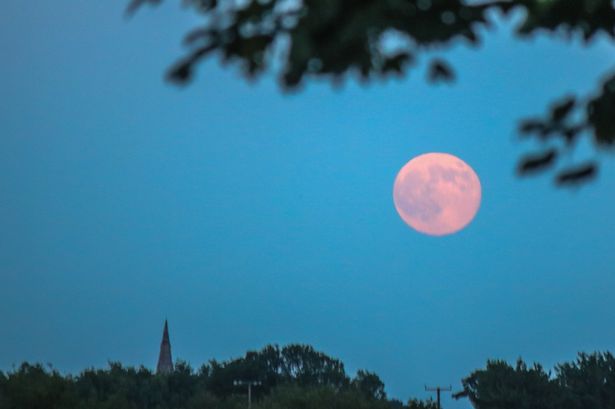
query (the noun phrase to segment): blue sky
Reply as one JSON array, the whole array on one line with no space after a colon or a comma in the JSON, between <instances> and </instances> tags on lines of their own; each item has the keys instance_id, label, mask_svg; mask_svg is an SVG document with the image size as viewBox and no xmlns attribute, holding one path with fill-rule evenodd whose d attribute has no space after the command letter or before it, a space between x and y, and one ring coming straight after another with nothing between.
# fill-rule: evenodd
<instances>
[{"instance_id":1,"label":"blue sky","mask_svg":"<svg viewBox=\"0 0 615 409\"><path fill-rule=\"evenodd\" d=\"M0 90L0 312L2 319L0 370L25 360L48 362L68 373L115 360L154 367L164 319L169 319L174 356L198 365L212 358L225 359L271 343L305 342L343 360L351 373L362 367L379 373L393 398L427 397L423 384L451 384L458 389L460 379L492 358L537 360L547 365L574 358L577 351L614 349L615 269L613 202L615 198L615 166L610 155L603 154L600 179L578 190L555 189L549 177L521 180L513 174L517 158L533 146L519 141L515 132L517 119L542 112L551 100L571 92L589 93L612 62L614 46L600 41L588 49L547 39L511 42L509 27L491 31L478 51L461 45L444 54L458 70L454 86L428 86L422 65L406 79L376 82L364 87L351 80L338 89L321 80L292 95L281 92L271 76L251 84L213 60L199 69L197 81L184 90L163 82L164 69L182 53L180 37L199 20L173 2L123 19L124 1L101 2L4 0L0 4ZM399 168L412 157L432 150L455 154L475 168L483 187L483 204L474 222L461 233L440 239L412 232L399 218L392 203L392 183ZM597 155L586 146L567 160ZM446 402L447 407L467 408L467 402Z\"/></svg>"}]
</instances>

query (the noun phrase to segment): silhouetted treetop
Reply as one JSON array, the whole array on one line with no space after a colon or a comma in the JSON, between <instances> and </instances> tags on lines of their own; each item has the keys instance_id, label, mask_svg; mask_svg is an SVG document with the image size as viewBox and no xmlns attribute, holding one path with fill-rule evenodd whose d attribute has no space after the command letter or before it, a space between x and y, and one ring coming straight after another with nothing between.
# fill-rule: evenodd
<instances>
[{"instance_id":1,"label":"silhouetted treetop","mask_svg":"<svg viewBox=\"0 0 615 409\"><path fill-rule=\"evenodd\" d=\"M156 374L144 367L127 367L112 361L106 369L87 369L76 375L63 375L50 366L25 363L6 373L0 372L0 409L246 409L246 387L233 386L233 380L261 380L263 384L253 388L254 409L437 409L435 401L411 399L406 404L394 399L387 399L383 383L377 375L360 369L352 380L340 369L341 362L305 345L292 345L282 348L272 345L259 350L247 352L243 357L222 362L212 361L196 371L185 362L178 361L170 374ZM453 397L468 397L475 409L615 409L615 359L611 353L579 354L575 361L556 365L552 373L537 364L530 366L519 359L514 366L500 360L489 360L484 369L478 369L462 380L463 390ZM287 359L291 366L299 369L288 371ZM335 376L307 375L329 373Z\"/></svg>"},{"instance_id":2,"label":"silhouetted treetop","mask_svg":"<svg viewBox=\"0 0 615 409\"><path fill-rule=\"evenodd\" d=\"M615 408L615 360L613 356L608 353L580 354L575 362L559 364L555 367L554 374L547 372L538 364L529 367L520 359L514 367L503 361L489 361L485 369L475 371L462 381L463 391L455 395L456 398L468 397L476 409L530 408L535 409L603 409Z\"/></svg>"},{"instance_id":3,"label":"silhouetted treetop","mask_svg":"<svg viewBox=\"0 0 615 409\"><path fill-rule=\"evenodd\" d=\"M373 399L386 399L385 386L379 377L374 373L367 371L359 370L355 378L352 382L353 386L367 397Z\"/></svg>"},{"instance_id":4,"label":"silhouetted treetop","mask_svg":"<svg viewBox=\"0 0 615 409\"><path fill-rule=\"evenodd\" d=\"M521 38L547 32L563 39L580 38L585 44L600 34L613 40L615 36L615 4L610 0L523 0L477 1L443 0L183 0L185 4L203 17L203 25L190 30L184 39L189 52L168 71L168 79L179 84L185 84L192 79L196 68L201 61L215 54L224 62L238 65L247 78L254 78L269 69L277 72L283 89L295 89L309 78L322 77L337 80L354 73L363 80L406 74L426 51L460 42L475 45L480 43L487 27L492 24L490 17L495 11L507 15L512 11L519 11L522 17L514 32ZM545 151L522 159L519 169L521 175L556 167L560 152L571 148L581 135L590 136L597 147L610 146L615 142L615 74L602 81L594 95L584 98L568 97L554 104L547 117L525 120L521 126L521 132L545 142ZM594 161L588 163L567 165L556 174L558 184L569 184L590 179L597 172ZM447 61L435 57L429 64L428 79L432 81L451 81L456 76ZM143 3L158 4L162 0L131 0L127 10L131 14ZM552 147L554 140L563 142Z\"/></svg>"},{"instance_id":5,"label":"silhouetted treetop","mask_svg":"<svg viewBox=\"0 0 615 409\"><path fill-rule=\"evenodd\" d=\"M187 362L177 361L172 372L156 374L144 367L127 367L112 361L107 369L86 369L76 376L62 375L52 368L24 363L18 368L5 374L0 371L0 408L5 409L231 409L246 409L246 386L234 386L234 380L259 381L263 383L253 388L254 409L317 409L326 408L349 409L415 409L419 406L407 408L399 401L386 399L383 383L376 374L361 370L355 379L350 379L344 371L342 362L315 350L311 346L294 344L281 348L276 345L269 345L259 351L249 351L242 357L221 362L213 360L195 372Z\"/></svg>"},{"instance_id":6,"label":"silhouetted treetop","mask_svg":"<svg viewBox=\"0 0 615 409\"><path fill-rule=\"evenodd\" d=\"M338 390L349 386L351 381L345 372L343 363L320 352L307 345L292 344L281 348L276 345L269 345L259 351L249 351L242 357L223 362L211 361L208 366L210 391L219 396L228 396L237 391L238 387L233 385L233 380L252 381L258 381L263 384L253 391L257 395L266 394L276 386L284 384L292 384L309 387L318 386L330 387Z\"/></svg>"}]
</instances>

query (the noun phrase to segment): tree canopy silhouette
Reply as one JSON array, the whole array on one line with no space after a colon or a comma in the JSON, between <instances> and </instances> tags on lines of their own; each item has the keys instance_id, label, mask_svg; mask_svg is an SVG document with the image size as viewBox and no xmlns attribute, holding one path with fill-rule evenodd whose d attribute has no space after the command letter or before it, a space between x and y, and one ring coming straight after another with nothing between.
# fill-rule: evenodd
<instances>
[{"instance_id":1,"label":"tree canopy silhouette","mask_svg":"<svg viewBox=\"0 0 615 409\"><path fill-rule=\"evenodd\" d=\"M491 17L494 11L507 15L516 10L521 11L524 16L515 31L520 39L542 33L550 33L565 40L580 38L586 44L599 35L615 39L615 5L612 0L489 0L483 1L437 0L182 0L203 18L203 25L193 29L184 37L189 52L168 70L168 79L179 84L186 84L193 78L196 66L204 59L216 54L226 63L238 65L247 78L254 78L269 69L277 70L283 89L296 89L308 78L323 77L338 80L354 72L363 80L405 74L415 65L419 57L435 47L449 46L460 40L475 46L482 41L483 29L493 24ZM602 79L593 95L583 97L566 96L553 104L546 115L524 120L520 125L520 133L541 140L544 148L521 159L518 170L523 176L554 168L561 153L574 147L581 137L590 138L597 148L611 147L615 142L615 72ZM596 174L597 164L593 161L560 167L554 178L558 184L567 185L589 180ZM432 81L452 81L455 76L453 69L443 59L435 58L430 63L428 78ZM127 10L130 15L144 3L157 4L163 0L131 0Z\"/></svg>"},{"instance_id":2,"label":"tree canopy silhouette","mask_svg":"<svg viewBox=\"0 0 615 409\"><path fill-rule=\"evenodd\" d=\"M62 374L50 367L25 363L6 374L0 371L0 408L5 409L181 409L246 409L245 387L233 385L235 380L260 381L260 385L253 388L254 409L288 409L293 408L316 409L327 408L350 409L434 409L430 401L411 400L406 406L398 400L387 399L384 389L384 384L376 374L359 369L356 378L350 378L345 372L343 363L307 345L292 344L281 348L276 345L269 345L259 351L249 351L242 357L220 362L213 360L196 371L185 362L177 362L172 372L167 374L155 374L145 367L133 368L112 362L107 369L87 369L75 376Z\"/></svg>"},{"instance_id":3,"label":"tree canopy silhouette","mask_svg":"<svg viewBox=\"0 0 615 409\"><path fill-rule=\"evenodd\" d=\"M234 380L261 381L261 385L253 388L254 409L320 409L325 408L348 409L437 409L437 404L432 400L411 399L405 404L398 400L386 398L384 384L376 374L360 369L353 379L345 373L342 362L317 351L306 345L291 345L281 348L273 344L258 351L249 351L242 357L220 362L213 360L196 371L186 363L179 360L170 374L156 374L144 367L126 367L114 361L105 369L87 369L76 375L63 375L49 366L25 363L6 373L0 371L0 409L246 409L246 387L232 385ZM486 367L475 371L462 380L463 390L453 396L457 398L468 398L476 409L615 409L615 359L610 352L587 354L581 353L575 361L556 365L553 374L537 364L529 366L520 359L514 366L499 360L488 361Z\"/></svg>"},{"instance_id":4,"label":"tree canopy silhouette","mask_svg":"<svg viewBox=\"0 0 615 409\"><path fill-rule=\"evenodd\" d=\"M535 409L606 409L615 407L615 359L610 352L588 354L580 353L576 361L557 365L553 374L544 370L542 366L535 364L531 367L519 359L514 367L503 361L489 361L485 369L475 371L462 381L463 391L455 395L456 398L468 397L476 409L530 408Z\"/></svg>"}]
</instances>

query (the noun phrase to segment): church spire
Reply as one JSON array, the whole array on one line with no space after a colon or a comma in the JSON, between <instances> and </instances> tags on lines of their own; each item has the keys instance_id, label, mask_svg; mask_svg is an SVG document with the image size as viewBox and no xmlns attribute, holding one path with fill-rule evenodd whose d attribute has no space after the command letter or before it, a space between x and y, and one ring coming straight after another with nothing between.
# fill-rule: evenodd
<instances>
[{"instance_id":1,"label":"church spire","mask_svg":"<svg viewBox=\"0 0 615 409\"><path fill-rule=\"evenodd\" d=\"M167 374L173 371L173 366L171 352L171 348L168 329L168 324L166 319L165 321L163 333L160 349L159 357L157 367L157 374Z\"/></svg>"}]
</instances>

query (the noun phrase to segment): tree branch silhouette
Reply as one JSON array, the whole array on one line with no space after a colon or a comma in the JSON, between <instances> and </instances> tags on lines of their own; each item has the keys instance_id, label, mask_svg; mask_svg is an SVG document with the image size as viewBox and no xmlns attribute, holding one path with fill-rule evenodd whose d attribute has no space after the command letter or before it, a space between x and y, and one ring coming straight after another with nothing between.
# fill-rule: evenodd
<instances>
[{"instance_id":1,"label":"tree branch silhouette","mask_svg":"<svg viewBox=\"0 0 615 409\"><path fill-rule=\"evenodd\" d=\"M492 25L489 16L496 11L508 16L513 10L522 11L523 17L514 32L521 39L548 32L566 41L580 37L586 45L599 35L615 39L615 3L610 0L513 0L470 2L456 0L184 0L184 4L203 16L204 24L190 31L185 38L188 53L171 67L167 74L169 80L182 86L194 79L195 68L205 59L216 53L223 62L238 65L246 78L254 78L275 67L282 89L296 90L311 78L329 78L336 82L347 75L357 75L362 82L382 77L405 75L415 66L419 56L437 47L449 46L458 41L477 46L482 40L483 29ZM518 169L520 175L536 174L557 168L559 153L574 147L580 138L589 138L598 150L615 144L615 71L600 84L595 95L583 99L571 96L554 102L547 117L526 119L521 122L520 133L541 141L544 149L521 159ZM558 185L571 185L589 181L597 172L596 160L581 164L567 164L556 169L554 179ZM434 59L429 66L428 79L433 82L454 80L456 74L446 60ZM131 0L126 13L132 14L145 4L157 5L163 0ZM392 48L386 41L391 34L400 40ZM532 163L539 155L545 160Z\"/></svg>"}]
</instances>

